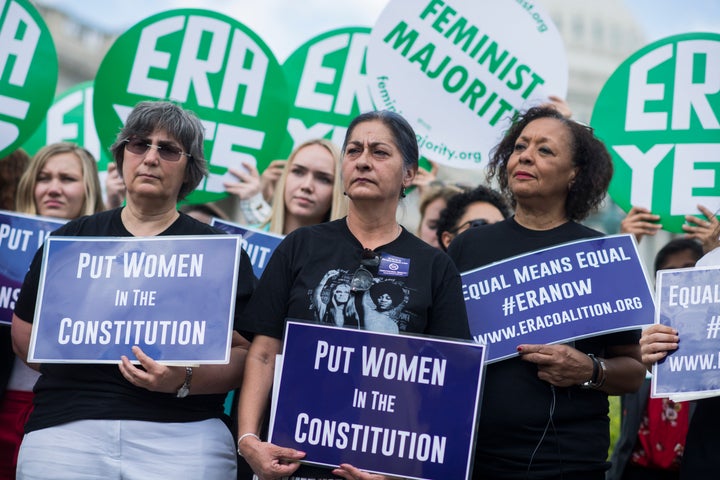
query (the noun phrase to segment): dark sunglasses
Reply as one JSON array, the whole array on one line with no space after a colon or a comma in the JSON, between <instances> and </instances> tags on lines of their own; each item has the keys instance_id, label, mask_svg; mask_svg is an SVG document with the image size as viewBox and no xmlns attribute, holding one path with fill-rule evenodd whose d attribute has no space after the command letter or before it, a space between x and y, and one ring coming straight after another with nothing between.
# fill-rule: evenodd
<instances>
[{"instance_id":1,"label":"dark sunglasses","mask_svg":"<svg viewBox=\"0 0 720 480\"><path fill-rule=\"evenodd\" d=\"M354 273L350 283L352 293L353 292L363 292L368 290L373 284L373 274L365 267L377 267L380 262L380 255L372 250L366 248L362 251L360 265Z\"/></svg>"},{"instance_id":2,"label":"dark sunglasses","mask_svg":"<svg viewBox=\"0 0 720 480\"><path fill-rule=\"evenodd\" d=\"M186 156L190 158L191 154L186 153L176 147L169 144L165 144L153 145L152 143L148 143L148 140L135 138L125 139L125 149L129 152L136 155L145 155L150 148L156 149L161 159L170 162L176 162L180 160L182 156Z\"/></svg>"},{"instance_id":3,"label":"dark sunglasses","mask_svg":"<svg viewBox=\"0 0 720 480\"><path fill-rule=\"evenodd\" d=\"M454 234L463 229L467 224L468 228L473 228L490 224L486 219L474 219L463 223L459 226L448 231L449 233Z\"/></svg>"}]
</instances>

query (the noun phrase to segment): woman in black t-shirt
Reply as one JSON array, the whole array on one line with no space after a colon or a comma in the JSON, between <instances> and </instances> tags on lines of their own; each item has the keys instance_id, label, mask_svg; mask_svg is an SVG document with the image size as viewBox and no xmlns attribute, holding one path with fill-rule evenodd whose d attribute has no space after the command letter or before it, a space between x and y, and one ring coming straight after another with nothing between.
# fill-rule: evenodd
<instances>
[{"instance_id":1,"label":"woman in black t-shirt","mask_svg":"<svg viewBox=\"0 0 720 480\"><path fill-rule=\"evenodd\" d=\"M222 414L226 392L240 385L248 342L233 330L228 364L194 366L171 366L158 363L135 345L131 354L117 359L120 365L98 364L49 363L40 365L41 375L35 387L35 407L28 421L18 463L18 477L28 479L127 478L199 478L223 480L236 476L235 444ZM71 221L52 234L62 236L112 236L209 235L225 233L178 212L176 203L192 192L208 173L203 151L204 126L196 116L169 102L141 102L131 111L111 150L127 188L126 206ZM23 359L27 359L40 275L42 251L36 255L25 279L13 316L12 335L15 352ZM243 251L239 269L235 304L237 317L252 292L254 281L250 261ZM208 315L208 328L226 328L227 321ZM73 302L93 301L85 298L71 298ZM136 366L128 356L140 363Z\"/></svg>"},{"instance_id":2,"label":"woman in black t-shirt","mask_svg":"<svg viewBox=\"0 0 720 480\"><path fill-rule=\"evenodd\" d=\"M474 464L474 479L534 479L603 480L609 442L607 397L637 390L644 377L644 368L640 360L638 332L622 332L579 340L566 344L517 346L520 356L493 363L487 367ZM529 110L515 121L497 147L490 161L488 178L494 178L515 209L514 217L497 223L467 230L451 242L448 252L460 271L467 271L514 256L576 240L603 235L576 222L586 217L604 199L612 174L611 159L604 145L593 134L591 129L565 117L553 108L537 107Z\"/></svg>"},{"instance_id":3,"label":"woman in black t-shirt","mask_svg":"<svg viewBox=\"0 0 720 480\"><path fill-rule=\"evenodd\" d=\"M273 381L276 354L280 353L285 319L323 320L345 300L344 293L334 289L332 297L325 286L330 282L350 285L352 308L343 308L343 316L350 312L364 328L386 331L418 333L468 339L469 335L459 276L447 255L428 245L401 227L396 220L397 207L406 187L410 185L418 167L418 145L413 130L403 118L391 111L363 113L349 125L343 147L342 182L349 201L348 216L343 219L297 230L287 236L274 252L244 316L246 330L255 334L249 353L239 403L239 432L238 449L261 479L272 479L290 475L306 478L332 478L363 479L380 478L345 463L334 469L312 469L306 466L298 469L303 452L260 441L259 433ZM393 273L383 270L383 265L391 263ZM356 329L355 321L345 325ZM374 302L371 294L379 291Z\"/></svg>"}]
</instances>

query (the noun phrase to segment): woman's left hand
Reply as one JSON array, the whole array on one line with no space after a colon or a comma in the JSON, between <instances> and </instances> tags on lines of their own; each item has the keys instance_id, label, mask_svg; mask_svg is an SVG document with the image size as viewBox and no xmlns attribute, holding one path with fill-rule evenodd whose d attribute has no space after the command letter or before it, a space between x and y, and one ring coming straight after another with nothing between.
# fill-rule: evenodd
<instances>
[{"instance_id":1,"label":"woman's left hand","mask_svg":"<svg viewBox=\"0 0 720 480\"><path fill-rule=\"evenodd\" d=\"M584 353L567 345L524 344L517 347L523 360L538 364L538 378L559 387L567 387L581 384L591 378L593 370L593 361Z\"/></svg>"},{"instance_id":2,"label":"woman's left hand","mask_svg":"<svg viewBox=\"0 0 720 480\"><path fill-rule=\"evenodd\" d=\"M144 369L139 368L132 364L126 355L121 356L121 362L119 368L124 378L134 385L155 392L175 393L184 381L186 373L186 368L182 366L172 366L161 365L148 356L137 346L133 346L132 351Z\"/></svg>"},{"instance_id":3,"label":"woman's left hand","mask_svg":"<svg viewBox=\"0 0 720 480\"><path fill-rule=\"evenodd\" d=\"M347 480L384 480L392 478L383 475L373 474L368 473L361 470L349 464L341 464L340 466L332 471L333 474L341 477Z\"/></svg>"}]
</instances>

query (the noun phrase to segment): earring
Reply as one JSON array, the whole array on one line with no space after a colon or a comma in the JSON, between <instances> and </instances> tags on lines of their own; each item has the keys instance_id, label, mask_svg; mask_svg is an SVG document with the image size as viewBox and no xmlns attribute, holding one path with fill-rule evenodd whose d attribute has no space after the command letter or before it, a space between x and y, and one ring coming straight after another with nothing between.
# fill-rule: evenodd
<instances>
[{"instance_id":1,"label":"earring","mask_svg":"<svg viewBox=\"0 0 720 480\"><path fill-rule=\"evenodd\" d=\"M405 187L403 187L405 186L401 187L400 197L401 199L406 197Z\"/></svg>"}]
</instances>

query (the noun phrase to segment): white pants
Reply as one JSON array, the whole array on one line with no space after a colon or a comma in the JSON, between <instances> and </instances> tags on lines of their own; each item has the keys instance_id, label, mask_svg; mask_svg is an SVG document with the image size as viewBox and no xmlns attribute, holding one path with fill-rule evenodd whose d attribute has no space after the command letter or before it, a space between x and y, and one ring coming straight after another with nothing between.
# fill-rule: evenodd
<instances>
[{"instance_id":1,"label":"white pants","mask_svg":"<svg viewBox=\"0 0 720 480\"><path fill-rule=\"evenodd\" d=\"M82 420L35 431L25 435L20 448L17 470L17 480L127 480L168 479L227 480L236 478L236 453L232 435L224 423L217 418L203 421L180 423L171 423L119 420Z\"/></svg>"}]
</instances>

